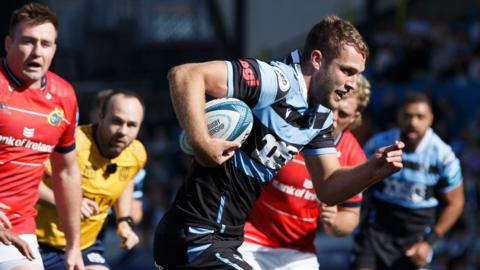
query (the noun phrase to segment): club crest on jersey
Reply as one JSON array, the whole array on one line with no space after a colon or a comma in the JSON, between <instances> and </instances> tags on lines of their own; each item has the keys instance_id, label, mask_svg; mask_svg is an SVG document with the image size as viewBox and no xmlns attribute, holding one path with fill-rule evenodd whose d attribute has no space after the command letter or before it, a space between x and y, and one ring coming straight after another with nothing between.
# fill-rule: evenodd
<instances>
[{"instance_id":1,"label":"club crest on jersey","mask_svg":"<svg viewBox=\"0 0 480 270\"><path fill-rule=\"evenodd\" d=\"M58 126L61 122L64 116L64 114L63 110L56 108L48 115L48 121L51 125Z\"/></svg>"}]
</instances>

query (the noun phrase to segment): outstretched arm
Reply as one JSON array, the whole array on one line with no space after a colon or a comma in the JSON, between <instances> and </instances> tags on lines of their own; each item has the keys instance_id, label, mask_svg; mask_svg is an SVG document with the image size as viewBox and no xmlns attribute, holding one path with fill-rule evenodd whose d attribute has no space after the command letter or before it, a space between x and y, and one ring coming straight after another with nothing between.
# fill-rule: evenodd
<instances>
[{"instance_id":1,"label":"outstretched arm","mask_svg":"<svg viewBox=\"0 0 480 270\"><path fill-rule=\"evenodd\" d=\"M381 148L366 162L354 167L341 167L335 154L317 155L304 155L305 161L313 182L316 194L319 200L329 205L334 205L346 200L351 197L403 168L402 160L401 156L404 145L402 142L396 142L395 144Z\"/></svg>"},{"instance_id":2,"label":"outstretched arm","mask_svg":"<svg viewBox=\"0 0 480 270\"><path fill-rule=\"evenodd\" d=\"M208 133L205 118L205 94L215 97L225 97L227 94L227 67L225 62L221 61L213 61L204 63L188 64L181 65L173 68L168 75L172 103L178 120L183 129L185 130L190 143L194 151L196 160L203 166L216 166L221 164L233 156L234 150L241 145L237 142L232 142L211 138Z\"/></svg>"}]
</instances>

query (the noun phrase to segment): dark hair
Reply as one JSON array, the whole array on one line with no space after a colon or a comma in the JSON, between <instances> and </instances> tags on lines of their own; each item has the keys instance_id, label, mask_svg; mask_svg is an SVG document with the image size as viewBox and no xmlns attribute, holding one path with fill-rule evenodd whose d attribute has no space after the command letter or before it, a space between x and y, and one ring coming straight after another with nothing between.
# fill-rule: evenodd
<instances>
[{"instance_id":1,"label":"dark hair","mask_svg":"<svg viewBox=\"0 0 480 270\"><path fill-rule=\"evenodd\" d=\"M405 95L401 106L402 110L406 105L414 103L427 103L431 110L433 108L430 100L426 94L422 92L412 91L405 93Z\"/></svg>"},{"instance_id":2,"label":"dark hair","mask_svg":"<svg viewBox=\"0 0 480 270\"><path fill-rule=\"evenodd\" d=\"M100 101L100 117L102 118L106 115L107 109L109 103L112 98L113 97L117 95L122 95L127 97L136 98L140 103L142 107L144 114L145 112L145 104L143 100L136 92L128 90L120 89L116 89L118 90L111 90L107 95L103 97L103 101L104 102Z\"/></svg>"},{"instance_id":3,"label":"dark hair","mask_svg":"<svg viewBox=\"0 0 480 270\"><path fill-rule=\"evenodd\" d=\"M327 63L332 60L340 54L340 49L346 44L353 46L366 59L369 54L368 46L356 28L349 22L338 17L338 16L331 15L326 17L320 22L313 26L306 39L303 51L302 60L304 63L308 61L313 50L320 50Z\"/></svg>"},{"instance_id":4,"label":"dark hair","mask_svg":"<svg viewBox=\"0 0 480 270\"><path fill-rule=\"evenodd\" d=\"M33 2L24 5L18 9L14 11L10 19L9 31L9 35L13 36L15 31L15 27L19 24L24 21L30 21L34 25L38 25L46 23L52 23L56 31L58 31L58 22L56 14L53 12L46 6L38 3Z\"/></svg>"}]
</instances>

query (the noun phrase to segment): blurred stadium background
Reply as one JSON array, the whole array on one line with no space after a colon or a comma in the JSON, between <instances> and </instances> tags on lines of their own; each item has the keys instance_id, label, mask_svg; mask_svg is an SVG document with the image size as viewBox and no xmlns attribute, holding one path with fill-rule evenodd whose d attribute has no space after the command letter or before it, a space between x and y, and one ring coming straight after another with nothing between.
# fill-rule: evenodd
<instances>
[{"instance_id":1,"label":"blurred stadium background","mask_svg":"<svg viewBox=\"0 0 480 270\"><path fill-rule=\"evenodd\" d=\"M265 60L282 57L301 44L309 28L327 14L337 14L354 22L368 41L372 52L365 73L373 84L373 97L363 125L356 133L361 143L374 133L394 125L396 104L407 90L425 91L432 97L435 107L435 130L454 147L463 164L467 201L464 214L451 234L438 245L434 269L480 269L477 207L480 173L480 61L480 0L451 1L443 0L304 0L300 1L282 0L67 0L60 1L47 0L39 2L46 4L59 15L60 29L57 52L52 70L69 80L76 87L81 113L80 123L89 122L88 113L96 92L106 88L127 88L140 92L147 102L147 112L141 138L149 151L148 174L144 189L144 220L137 229L142 239L141 244L131 252L120 252L112 227L107 234L107 254L113 269L152 269L151 247L154 229L180 184L189 161L179 150L177 140L179 129L170 104L166 74L169 68L180 63L242 57L253 57ZM317 241L318 252L322 269L348 269L350 238L334 239L319 233ZM29 1L3 0L0 12L0 35L6 36L11 11Z\"/></svg>"}]
</instances>

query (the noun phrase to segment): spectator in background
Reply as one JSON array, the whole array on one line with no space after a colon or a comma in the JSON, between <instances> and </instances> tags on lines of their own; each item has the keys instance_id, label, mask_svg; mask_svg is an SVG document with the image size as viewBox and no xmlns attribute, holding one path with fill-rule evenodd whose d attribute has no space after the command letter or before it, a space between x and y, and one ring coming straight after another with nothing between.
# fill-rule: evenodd
<instances>
[{"instance_id":1,"label":"spectator in background","mask_svg":"<svg viewBox=\"0 0 480 270\"><path fill-rule=\"evenodd\" d=\"M279 172L263 191L255 203L244 230L244 237L245 241L239 250L245 260L255 269L307 269L318 270L319 266L314 246L314 241L319 222L323 223L324 229L329 236L341 237L350 234L358 224L362 196L359 194L342 203L332 206L317 201L310 176L305 165L302 155L299 154L283 168ZM370 97L370 84L363 75L358 75L355 89L351 90L339 103L338 108L333 110L333 134L339 161L342 166L354 166L366 161L365 154L350 130L360 125L363 111L368 104Z\"/></svg>"},{"instance_id":2,"label":"spectator in background","mask_svg":"<svg viewBox=\"0 0 480 270\"><path fill-rule=\"evenodd\" d=\"M405 270L414 269L428 269L433 253L432 247L438 239L446 234L462 213L464 202L464 196L460 163L449 146L438 137L431 128L433 117L431 104L427 96L421 93L411 93L406 95L404 102L398 112L398 121L399 129L392 129L374 136L366 145L365 149L367 156L372 154L377 147L388 144L397 140L405 141L405 149L402 156L404 168L378 184L370 188L371 200L365 222L359 227L359 231L355 238L355 244L353 249L355 270L391 269Z\"/></svg>"}]
</instances>

